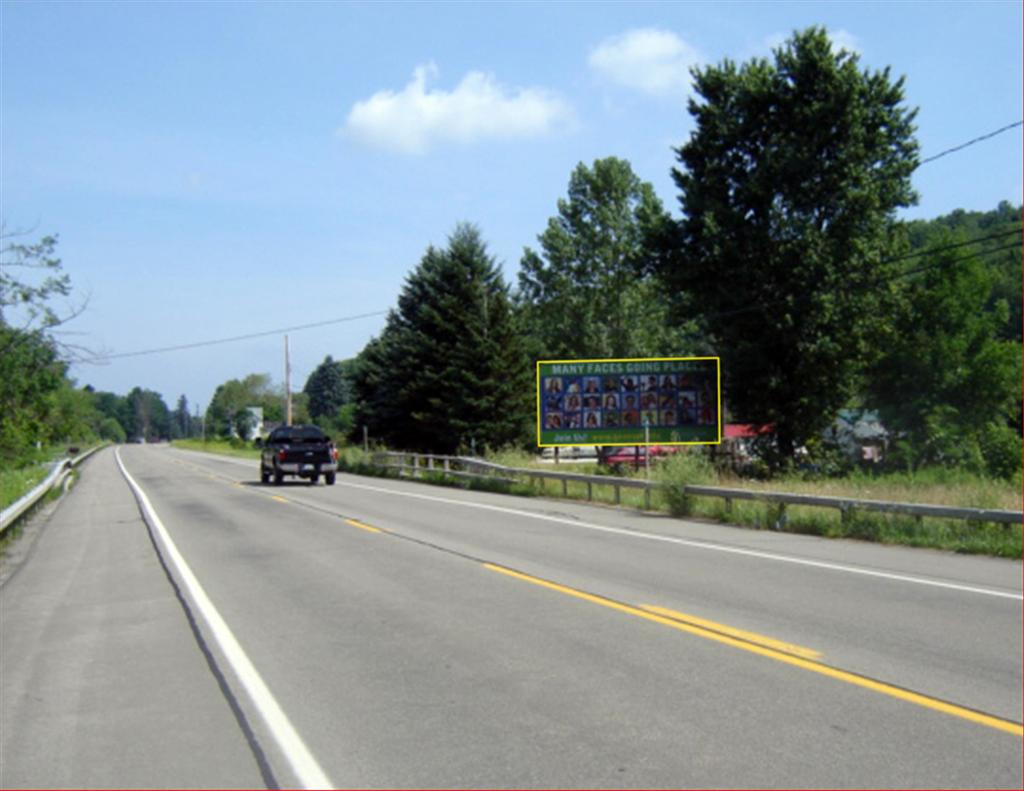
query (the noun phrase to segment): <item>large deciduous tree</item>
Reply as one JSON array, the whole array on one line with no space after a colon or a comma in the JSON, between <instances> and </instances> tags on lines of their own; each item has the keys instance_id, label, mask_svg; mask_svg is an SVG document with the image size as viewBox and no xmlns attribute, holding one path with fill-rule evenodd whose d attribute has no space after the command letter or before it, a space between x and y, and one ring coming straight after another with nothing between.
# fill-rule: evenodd
<instances>
[{"instance_id":1,"label":"large deciduous tree","mask_svg":"<svg viewBox=\"0 0 1024 791\"><path fill-rule=\"evenodd\" d=\"M443 250L430 247L408 279L380 337L371 341L359 356L354 382L358 405L357 423L368 426L371 435L400 448L444 453L463 448L498 447L522 440L531 416L532 372L514 327L509 293L499 268L474 225L459 224Z\"/></svg>"},{"instance_id":2,"label":"large deciduous tree","mask_svg":"<svg viewBox=\"0 0 1024 791\"><path fill-rule=\"evenodd\" d=\"M592 168L580 163L571 174L567 198L557 201L558 215L549 219L546 230L538 236L541 252L526 248L521 263L516 298L520 311L522 324L538 356L552 358L619 357L682 353L684 342L678 330L669 329L663 299L648 272L647 260L650 240L663 233L670 220L650 184L639 179L626 160L610 157L594 161Z\"/></svg>"},{"instance_id":3,"label":"large deciduous tree","mask_svg":"<svg viewBox=\"0 0 1024 791\"><path fill-rule=\"evenodd\" d=\"M888 68L878 73L860 69L858 55L834 49L824 29L812 28L795 34L768 59L756 59L739 66L730 61L694 71L696 96L688 106L697 126L689 141L677 150L679 168L673 171L684 215L674 254L666 256L660 270L664 279L705 321L723 361L725 396L733 414L746 421L774 424L779 454L791 458L795 447L824 428L854 392L860 372L873 353L874 332L886 309L895 211L916 201L909 179L918 162L913 121L916 112L904 106L903 80L891 80Z\"/></svg>"}]
</instances>

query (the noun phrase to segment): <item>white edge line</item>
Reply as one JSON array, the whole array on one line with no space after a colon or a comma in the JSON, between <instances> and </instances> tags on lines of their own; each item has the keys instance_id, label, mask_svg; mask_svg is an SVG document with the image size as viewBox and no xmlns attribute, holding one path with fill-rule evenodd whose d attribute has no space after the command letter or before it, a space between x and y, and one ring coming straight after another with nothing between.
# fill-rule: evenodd
<instances>
[{"instance_id":1,"label":"white edge line","mask_svg":"<svg viewBox=\"0 0 1024 791\"><path fill-rule=\"evenodd\" d=\"M893 573L861 568L823 561L817 561L755 550L733 547L707 542L672 537L572 520L515 509L408 492L401 492L381 487L343 482L339 480L338 485L462 506L507 513L539 520L553 522L579 528L592 530L710 550L855 574L1010 599L1024 602L1024 594L1019 594Z\"/></svg>"},{"instance_id":2,"label":"white edge line","mask_svg":"<svg viewBox=\"0 0 1024 791\"><path fill-rule=\"evenodd\" d=\"M755 550L727 546L715 543L672 537L572 520L505 507L390 489L382 487L344 482L338 479L337 485L389 494L393 495L499 512L586 529L704 549L789 563L916 584L1015 600L1024 602L1024 594L1020 594L887 572L879 571L823 561L817 561ZM229 457L217 457L218 459L248 466L249 462Z\"/></svg>"},{"instance_id":3,"label":"white edge line","mask_svg":"<svg viewBox=\"0 0 1024 791\"><path fill-rule=\"evenodd\" d=\"M192 601L203 617L223 653L265 722L303 787L310 789L330 789L334 787L295 729L228 626L209 598L177 548L144 492L127 471L117 449L115 455L121 471L143 509L147 519L159 537L167 556L172 562Z\"/></svg>"}]
</instances>

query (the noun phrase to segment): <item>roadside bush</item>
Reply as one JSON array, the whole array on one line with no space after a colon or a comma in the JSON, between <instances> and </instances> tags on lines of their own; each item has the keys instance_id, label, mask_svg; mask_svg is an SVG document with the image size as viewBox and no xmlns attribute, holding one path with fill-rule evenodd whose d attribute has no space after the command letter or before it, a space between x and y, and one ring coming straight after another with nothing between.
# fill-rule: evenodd
<instances>
[{"instance_id":1,"label":"roadside bush","mask_svg":"<svg viewBox=\"0 0 1024 791\"><path fill-rule=\"evenodd\" d=\"M984 429L980 438L981 449L987 471L996 477L1008 479L1013 477L1021 468L1022 439L1010 426L1002 426L990 423Z\"/></svg>"},{"instance_id":2,"label":"roadside bush","mask_svg":"<svg viewBox=\"0 0 1024 791\"><path fill-rule=\"evenodd\" d=\"M691 498L685 495L684 489L685 485L717 485L717 474L713 465L703 452L686 448L675 454L660 460L653 469L654 479L665 484L662 495L670 513L676 516L687 516L691 514L693 506Z\"/></svg>"}]
</instances>

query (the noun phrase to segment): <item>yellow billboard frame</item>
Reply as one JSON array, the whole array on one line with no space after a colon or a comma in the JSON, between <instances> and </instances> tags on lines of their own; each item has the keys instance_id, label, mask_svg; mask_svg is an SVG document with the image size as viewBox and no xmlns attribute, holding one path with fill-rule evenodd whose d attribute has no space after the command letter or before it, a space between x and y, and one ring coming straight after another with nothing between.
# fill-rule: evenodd
<instances>
[{"instance_id":1,"label":"yellow billboard frame","mask_svg":"<svg viewBox=\"0 0 1024 791\"><path fill-rule=\"evenodd\" d=\"M722 442L722 418L721 359L717 356L700 356L698 357L664 357L587 359L569 360L536 360L535 366L537 446L542 448L547 447L569 447L591 445L600 445L614 447L685 445L716 445ZM714 361L716 373L716 385L717 403L716 408L717 440L676 441L584 442L560 443L542 443L541 377L541 365L561 364L566 365L581 364L613 363L688 362L691 361Z\"/></svg>"}]
</instances>

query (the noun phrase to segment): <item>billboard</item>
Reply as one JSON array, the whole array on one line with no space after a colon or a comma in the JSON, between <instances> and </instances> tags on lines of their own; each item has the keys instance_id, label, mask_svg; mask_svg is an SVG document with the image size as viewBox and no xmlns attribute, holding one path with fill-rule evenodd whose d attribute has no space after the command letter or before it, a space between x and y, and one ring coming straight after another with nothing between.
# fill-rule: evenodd
<instances>
[{"instance_id":1,"label":"billboard","mask_svg":"<svg viewBox=\"0 0 1024 791\"><path fill-rule=\"evenodd\" d=\"M721 411L720 360L716 357L681 357L587 360L545 360L536 362L537 410L538 447L570 445L718 444L721 440Z\"/></svg>"}]
</instances>

